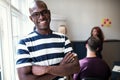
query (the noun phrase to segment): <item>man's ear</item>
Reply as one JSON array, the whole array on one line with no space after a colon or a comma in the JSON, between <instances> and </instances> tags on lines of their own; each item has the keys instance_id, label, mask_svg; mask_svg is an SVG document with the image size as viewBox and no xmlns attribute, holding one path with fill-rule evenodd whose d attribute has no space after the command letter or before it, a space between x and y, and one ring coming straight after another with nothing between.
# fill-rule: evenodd
<instances>
[{"instance_id":1,"label":"man's ear","mask_svg":"<svg viewBox=\"0 0 120 80\"><path fill-rule=\"evenodd\" d=\"M51 17L51 13L49 9L48 12Z\"/></svg>"},{"instance_id":2,"label":"man's ear","mask_svg":"<svg viewBox=\"0 0 120 80\"><path fill-rule=\"evenodd\" d=\"M50 10L48 8L48 13L50 13Z\"/></svg>"},{"instance_id":3,"label":"man's ear","mask_svg":"<svg viewBox=\"0 0 120 80\"><path fill-rule=\"evenodd\" d=\"M30 15L29 17L32 22L33 20L31 16Z\"/></svg>"},{"instance_id":4,"label":"man's ear","mask_svg":"<svg viewBox=\"0 0 120 80\"><path fill-rule=\"evenodd\" d=\"M87 49L88 45L87 42L85 46Z\"/></svg>"}]
</instances>

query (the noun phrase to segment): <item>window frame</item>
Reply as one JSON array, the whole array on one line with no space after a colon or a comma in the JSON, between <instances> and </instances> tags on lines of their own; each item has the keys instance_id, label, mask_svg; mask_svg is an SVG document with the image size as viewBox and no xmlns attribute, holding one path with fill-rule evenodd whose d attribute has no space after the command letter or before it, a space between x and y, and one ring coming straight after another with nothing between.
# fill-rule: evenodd
<instances>
[{"instance_id":1,"label":"window frame","mask_svg":"<svg viewBox=\"0 0 120 80\"><path fill-rule=\"evenodd\" d=\"M25 1L26 6L25 7L25 9L18 9L12 5L11 6L10 0L0 0L0 6L4 7L6 12L5 13L6 18L2 24L6 24L7 25L5 26L0 27L0 38L1 36L0 43L0 53L1 53L0 55L2 67L1 66L2 70L2 75L1 73L2 80L18 80L17 75L16 69L15 66L15 61L16 47L16 43L14 42L14 38L17 39L16 41L24 35L24 31L23 31L25 24L25 23L23 22L28 21L28 12L26 12L28 11L24 12L26 9L27 11L29 1L27 0L18 0L20 1ZM13 33L13 26L12 22L13 22L12 16L16 16L16 17L18 20L18 25L17 27L19 31L18 32L17 36L14 36ZM21 6L25 4L22 4L23 2L18 6L22 5ZM25 10L23 11L20 10ZM3 19L5 18L0 18ZM6 19L6 23L5 22Z\"/></svg>"}]
</instances>

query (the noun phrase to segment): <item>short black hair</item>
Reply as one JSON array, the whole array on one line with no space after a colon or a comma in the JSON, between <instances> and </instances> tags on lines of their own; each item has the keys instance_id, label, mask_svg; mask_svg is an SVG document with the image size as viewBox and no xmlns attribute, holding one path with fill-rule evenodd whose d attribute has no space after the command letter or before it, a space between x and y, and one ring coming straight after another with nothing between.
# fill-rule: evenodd
<instances>
[{"instance_id":1,"label":"short black hair","mask_svg":"<svg viewBox=\"0 0 120 80\"><path fill-rule=\"evenodd\" d=\"M93 37L93 36L89 38L87 42L88 45L91 50L95 52L98 51L101 44L101 40L97 37Z\"/></svg>"}]
</instances>

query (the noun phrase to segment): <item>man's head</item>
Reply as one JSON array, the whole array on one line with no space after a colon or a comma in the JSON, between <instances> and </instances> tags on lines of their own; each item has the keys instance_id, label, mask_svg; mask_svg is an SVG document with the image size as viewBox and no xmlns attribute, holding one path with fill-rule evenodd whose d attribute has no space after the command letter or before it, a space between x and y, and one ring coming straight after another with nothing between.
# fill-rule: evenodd
<instances>
[{"instance_id":1,"label":"man's head","mask_svg":"<svg viewBox=\"0 0 120 80\"><path fill-rule=\"evenodd\" d=\"M67 30L66 25L60 25L59 29L58 27L58 32L65 34L67 34Z\"/></svg>"},{"instance_id":2,"label":"man's head","mask_svg":"<svg viewBox=\"0 0 120 80\"><path fill-rule=\"evenodd\" d=\"M101 40L97 37L90 37L87 42L87 49L88 47L91 51L95 52L98 51L101 43Z\"/></svg>"},{"instance_id":3,"label":"man's head","mask_svg":"<svg viewBox=\"0 0 120 80\"><path fill-rule=\"evenodd\" d=\"M34 0L31 5L29 9L30 14L30 18L35 25L37 27L35 28L41 30L45 30L49 29L50 25L51 17L50 12L47 7L47 6L43 1L39 0Z\"/></svg>"}]
</instances>

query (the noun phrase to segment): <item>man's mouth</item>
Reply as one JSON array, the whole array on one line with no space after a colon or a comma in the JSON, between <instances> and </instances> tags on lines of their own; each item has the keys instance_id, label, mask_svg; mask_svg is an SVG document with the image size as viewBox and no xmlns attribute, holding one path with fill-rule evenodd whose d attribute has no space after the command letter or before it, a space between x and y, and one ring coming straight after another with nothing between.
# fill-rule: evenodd
<instances>
[{"instance_id":1,"label":"man's mouth","mask_svg":"<svg viewBox=\"0 0 120 80\"><path fill-rule=\"evenodd\" d=\"M44 24L48 21L45 20L40 22L42 24Z\"/></svg>"}]
</instances>

